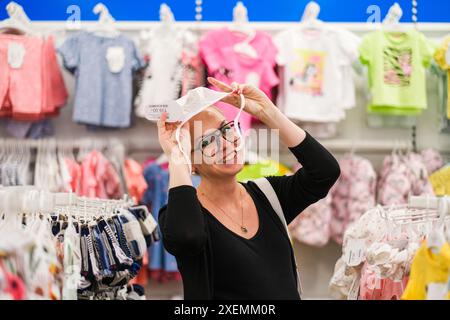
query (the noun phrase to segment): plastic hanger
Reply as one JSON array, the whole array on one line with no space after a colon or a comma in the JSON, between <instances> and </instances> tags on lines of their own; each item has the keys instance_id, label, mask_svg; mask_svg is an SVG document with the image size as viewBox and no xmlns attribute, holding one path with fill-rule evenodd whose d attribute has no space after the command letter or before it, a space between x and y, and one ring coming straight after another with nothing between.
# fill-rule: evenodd
<instances>
[{"instance_id":1,"label":"plastic hanger","mask_svg":"<svg viewBox=\"0 0 450 320\"><path fill-rule=\"evenodd\" d=\"M446 241L444 230L445 222L445 217L448 211L448 197L444 197L439 199L439 210L438 208L439 215L439 219L436 225L428 236L427 241L428 248L429 248L436 254L438 254L441 248Z\"/></svg>"},{"instance_id":2,"label":"plastic hanger","mask_svg":"<svg viewBox=\"0 0 450 320\"><path fill-rule=\"evenodd\" d=\"M102 3L98 3L93 9L93 12L98 15L99 15L99 19L97 24L92 31L96 35L104 37L113 38L119 36L120 32L116 28L115 24L115 20L110 13L108 8Z\"/></svg>"},{"instance_id":3,"label":"plastic hanger","mask_svg":"<svg viewBox=\"0 0 450 320\"><path fill-rule=\"evenodd\" d=\"M22 6L15 2L11 2L5 7L9 17L1 22L0 23L0 30L5 29L11 29L16 30L24 34L33 35L37 33L30 27L30 20L26 14Z\"/></svg>"},{"instance_id":4,"label":"plastic hanger","mask_svg":"<svg viewBox=\"0 0 450 320\"><path fill-rule=\"evenodd\" d=\"M242 33L248 37L244 40L234 45L233 50L238 53L248 56L255 59L259 56L255 48L251 46L250 42L254 39L256 35L256 31L249 26L248 20L247 9L241 1L238 1L236 5L233 10L233 23L228 29L233 32Z\"/></svg>"},{"instance_id":5,"label":"plastic hanger","mask_svg":"<svg viewBox=\"0 0 450 320\"><path fill-rule=\"evenodd\" d=\"M300 28L302 30L319 30L323 28L324 24L321 20L318 19L319 14L321 9L319 4L314 1L310 1L306 6L304 12L302 16Z\"/></svg>"},{"instance_id":6,"label":"plastic hanger","mask_svg":"<svg viewBox=\"0 0 450 320\"><path fill-rule=\"evenodd\" d=\"M159 30L157 31L170 31L173 29L175 20L173 13L170 8L166 3L162 3L160 7L159 15L161 24Z\"/></svg>"},{"instance_id":7,"label":"plastic hanger","mask_svg":"<svg viewBox=\"0 0 450 320\"><path fill-rule=\"evenodd\" d=\"M401 25L400 20L403 15L403 11L399 4L396 2L390 8L388 13L383 21L383 25L382 26L383 30L392 33L398 33L402 34L408 31Z\"/></svg>"}]
</instances>

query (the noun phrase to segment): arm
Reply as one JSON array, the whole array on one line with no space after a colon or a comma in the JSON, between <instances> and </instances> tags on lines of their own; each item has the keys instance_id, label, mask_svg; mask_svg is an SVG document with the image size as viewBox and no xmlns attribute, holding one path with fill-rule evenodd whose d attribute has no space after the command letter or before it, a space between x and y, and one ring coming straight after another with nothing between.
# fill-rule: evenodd
<instances>
[{"instance_id":1,"label":"arm","mask_svg":"<svg viewBox=\"0 0 450 320\"><path fill-rule=\"evenodd\" d=\"M176 142L174 135L176 128L178 124L170 124L165 122L168 114L164 114L158 122L158 130L159 140L162 147L169 160L169 187L168 202L167 206L162 207L159 213L159 221L163 243L168 252L176 256L190 255L194 255L202 250L206 242L206 235L204 217L201 207L196 194L196 189L193 187L188 165L185 160ZM186 124L181 132L180 137L183 150L191 150L188 124Z\"/></svg>"},{"instance_id":2,"label":"arm","mask_svg":"<svg viewBox=\"0 0 450 320\"><path fill-rule=\"evenodd\" d=\"M291 121L274 106L265 108L266 112L262 113L261 118L264 123L272 129L278 129L281 140L286 144L302 166L293 176L273 177L267 177L278 196L288 224L299 214L310 205L325 197L340 175L340 169L337 161L321 144Z\"/></svg>"},{"instance_id":3,"label":"arm","mask_svg":"<svg viewBox=\"0 0 450 320\"><path fill-rule=\"evenodd\" d=\"M190 185L182 185L169 189L168 204L161 208L159 215L159 223L162 234L162 239L164 246L168 252L176 256L189 256L197 254L204 248L206 241L206 229L204 218L201 207L196 194L196 189Z\"/></svg>"},{"instance_id":4,"label":"arm","mask_svg":"<svg viewBox=\"0 0 450 320\"><path fill-rule=\"evenodd\" d=\"M246 101L245 110L259 119L271 129L278 130L280 138L291 150L303 167L292 176L278 177L272 177L268 178L276 192L283 209L287 222L291 222L295 217L307 207L320 199L325 197L340 175L340 168L335 158L318 142L284 115L263 92L257 88L247 85L241 85L234 83L230 86L210 77L209 81L225 91L236 93L227 97L224 101L235 106L239 105L239 94L244 94Z\"/></svg>"},{"instance_id":5,"label":"arm","mask_svg":"<svg viewBox=\"0 0 450 320\"><path fill-rule=\"evenodd\" d=\"M299 144L293 148L289 148L302 166L293 176L269 177L267 178L274 189L282 206L284 214L288 224L296 218L304 209L326 196L339 177L340 173L339 165L335 158L318 142L310 135L306 133L306 138Z\"/></svg>"}]
</instances>

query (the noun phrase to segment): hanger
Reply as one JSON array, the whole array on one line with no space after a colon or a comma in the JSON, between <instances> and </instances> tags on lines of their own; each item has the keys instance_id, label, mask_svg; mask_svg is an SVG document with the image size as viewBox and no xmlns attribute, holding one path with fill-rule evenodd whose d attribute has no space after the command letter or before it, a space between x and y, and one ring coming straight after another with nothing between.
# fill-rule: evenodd
<instances>
[{"instance_id":1,"label":"hanger","mask_svg":"<svg viewBox=\"0 0 450 320\"><path fill-rule=\"evenodd\" d=\"M390 8L388 12L388 13L383 21L383 25L382 26L383 30L392 33L405 33L407 30L401 25L400 20L403 15L403 11L399 4L396 2Z\"/></svg>"},{"instance_id":2,"label":"hanger","mask_svg":"<svg viewBox=\"0 0 450 320\"><path fill-rule=\"evenodd\" d=\"M110 13L108 8L102 3L99 3L93 8L93 12L99 16L98 22L91 32L97 35L104 37L113 38L119 36L120 32L116 28L115 24L115 20Z\"/></svg>"},{"instance_id":3,"label":"hanger","mask_svg":"<svg viewBox=\"0 0 450 320\"><path fill-rule=\"evenodd\" d=\"M427 246L436 254L438 254L441 248L446 241L446 236L444 232L445 222L445 217L448 212L448 201L447 197L439 198L438 210L439 218L436 224L427 238Z\"/></svg>"},{"instance_id":4,"label":"hanger","mask_svg":"<svg viewBox=\"0 0 450 320\"><path fill-rule=\"evenodd\" d=\"M254 59L258 57L258 54L254 47L251 46L250 43L256 36L256 31L250 27L248 18L247 9L241 1L238 1L236 5L233 10L233 24L227 28L232 32L239 33L246 35L248 37L244 40L234 45L233 50L238 53L248 56Z\"/></svg>"},{"instance_id":5,"label":"hanger","mask_svg":"<svg viewBox=\"0 0 450 320\"><path fill-rule=\"evenodd\" d=\"M31 23L22 6L15 2L11 2L5 7L9 17L1 22L0 23L0 29L10 29L18 31L23 34L33 35L37 33L32 29L30 25Z\"/></svg>"},{"instance_id":6,"label":"hanger","mask_svg":"<svg viewBox=\"0 0 450 320\"><path fill-rule=\"evenodd\" d=\"M172 29L175 21L174 15L170 7L165 3L161 3L159 14L161 25L164 29Z\"/></svg>"},{"instance_id":7,"label":"hanger","mask_svg":"<svg viewBox=\"0 0 450 320\"><path fill-rule=\"evenodd\" d=\"M306 6L304 12L302 16L300 28L302 30L319 30L323 28L324 24L321 20L318 19L319 14L321 9L319 4L318 3L314 1L310 1Z\"/></svg>"}]
</instances>

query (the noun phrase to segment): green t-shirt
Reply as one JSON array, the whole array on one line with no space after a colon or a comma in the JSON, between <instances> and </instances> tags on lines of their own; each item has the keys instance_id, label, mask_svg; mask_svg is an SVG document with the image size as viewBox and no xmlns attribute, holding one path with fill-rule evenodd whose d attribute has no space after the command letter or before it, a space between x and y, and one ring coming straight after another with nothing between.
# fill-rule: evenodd
<instances>
[{"instance_id":1,"label":"green t-shirt","mask_svg":"<svg viewBox=\"0 0 450 320\"><path fill-rule=\"evenodd\" d=\"M426 69L430 64L433 53L433 47L423 34L415 30L398 33L391 33L380 30L370 33L364 37L359 48L361 62L367 65L369 70L369 85L371 93L371 101L368 107L368 112L390 115L418 115L427 107L426 84Z\"/></svg>"}]
</instances>

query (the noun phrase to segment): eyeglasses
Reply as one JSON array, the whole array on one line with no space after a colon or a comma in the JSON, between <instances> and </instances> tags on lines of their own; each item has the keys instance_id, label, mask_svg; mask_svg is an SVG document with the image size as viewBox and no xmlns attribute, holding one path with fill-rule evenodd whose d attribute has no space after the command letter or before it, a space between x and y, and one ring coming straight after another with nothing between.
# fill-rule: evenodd
<instances>
[{"instance_id":1,"label":"eyeglasses","mask_svg":"<svg viewBox=\"0 0 450 320\"><path fill-rule=\"evenodd\" d=\"M222 147L222 137L227 141L234 144L236 146L238 145L241 138L240 134L238 132L240 129L240 125L238 122L238 128L235 127L234 121L230 121L219 128L215 130L211 133L203 137L199 142L197 147L192 152L201 150L202 154L207 157L214 157Z\"/></svg>"}]
</instances>

